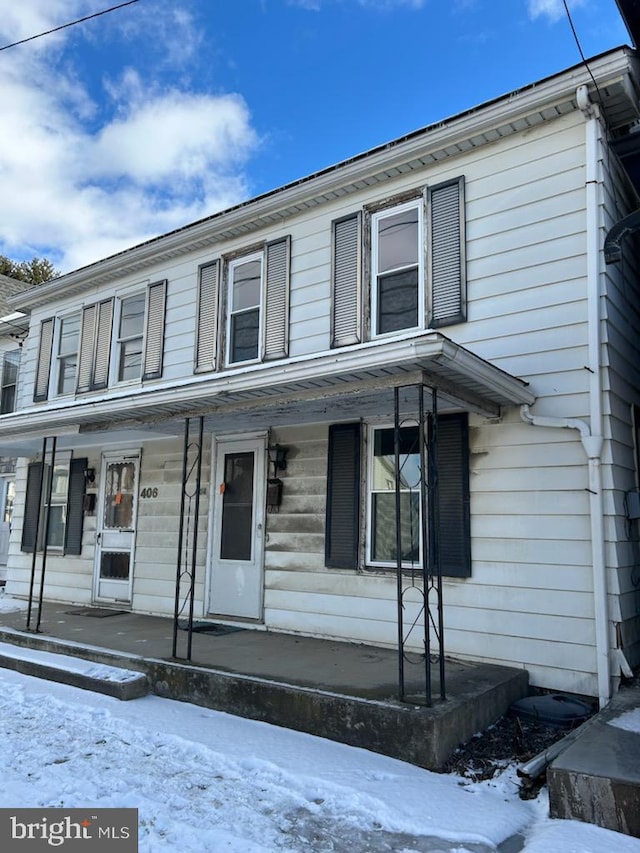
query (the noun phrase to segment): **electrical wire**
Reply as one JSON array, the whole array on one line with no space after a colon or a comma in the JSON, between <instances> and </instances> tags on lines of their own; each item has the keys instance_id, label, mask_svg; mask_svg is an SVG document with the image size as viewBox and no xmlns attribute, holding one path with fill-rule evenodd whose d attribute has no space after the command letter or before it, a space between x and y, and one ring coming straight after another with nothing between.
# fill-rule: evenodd
<instances>
[{"instance_id":1,"label":"electrical wire","mask_svg":"<svg viewBox=\"0 0 640 853\"><path fill-rule=\"evenodd\" d=\"M567 0L563 0L563 4L566 14L569 23L582 61L594 85L603 113L605 120L609 124L604 106L604 102L598 87L597 82L590 68L582 48L570 10L568 4Z\"/></svg>"},{"instance_id":2,"label":"electrical wire","mask_svg":"<svg viewBox=\"0 0 640 853\"><path fill-rule=\"evenodd\" d=\"M86 21L90 20L133 4L139 2L139 0L129 0L120 4L78 19L56 27L46 31L6 45L0 47L0 51L8 49L34 40Z\"/></svg>"}]
</instances>

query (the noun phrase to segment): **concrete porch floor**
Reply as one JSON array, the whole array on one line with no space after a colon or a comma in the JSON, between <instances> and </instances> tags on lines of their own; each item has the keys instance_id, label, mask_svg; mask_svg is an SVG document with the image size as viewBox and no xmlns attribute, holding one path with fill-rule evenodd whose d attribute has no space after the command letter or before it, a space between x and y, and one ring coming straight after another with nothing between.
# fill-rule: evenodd
<instances>
[{"instance_id":1,"label":"concrete porch floor","mask_svg":"<svg viewBox=\"0 0 640 853\"><path fill-rule=\"evenodd\" d=\"M187 701L252 719L257 719L383 753L431 769L438 769L457 746L498 719L513 701L527 694L528 673L514 668L446 660L446 700L441 700L437 666L433 673L433 705L428 708L418 704L424 696L423 666L407 665L405 674L409 701L398 701L398 658L395 650L265 631L250 627L223 634L193 633L191 661L186 661L187 632L178 631L178 659L172 658L173 619L120 612L101 618L87 614L101 610L68 604L44 603L39 633L26 630L26 611L0 614L0 641L143 672L153 693L169 698ZM31 626L35 626L37 613L33 610Z\"/></svg>"}]
</instances>

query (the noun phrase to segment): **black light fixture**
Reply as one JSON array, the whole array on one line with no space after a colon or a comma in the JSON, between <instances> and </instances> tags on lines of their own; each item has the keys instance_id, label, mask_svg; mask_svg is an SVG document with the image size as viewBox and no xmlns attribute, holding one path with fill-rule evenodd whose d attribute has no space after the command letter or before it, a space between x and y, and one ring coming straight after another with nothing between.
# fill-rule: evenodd
<instances>
[{"instance_id":1,"label":"black light fixture","mask_svg":"<svg viewBox=\"0 0 640 853\"><path fill-rule=\"evenodd\" d=\"M84 471L85 482L87 486L94 484L96 477L95 468L86 468Z\"/></svg>"},{"instance_id":2,"label":"black light fixture","mask_svg":"<svg viewBox=\"0 0 640 853\"><path fill-rule=\"evenodd\" d=\"M268 445L267 450L269 461L274 466L274 477L277 476L278 471L286 470L287 464L286 458L289 448L276 443L275 445Z\"/></svg>"}]
</instances>

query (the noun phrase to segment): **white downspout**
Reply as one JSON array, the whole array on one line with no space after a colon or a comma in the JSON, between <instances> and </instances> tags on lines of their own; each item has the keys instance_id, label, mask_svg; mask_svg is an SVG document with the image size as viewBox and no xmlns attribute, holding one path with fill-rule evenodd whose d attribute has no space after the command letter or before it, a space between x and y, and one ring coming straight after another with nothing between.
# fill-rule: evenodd
<instances>
[{"instance_id":1,"label":"white downspout","mask_svg":"<svg viewBox=\"0 0 640 853\"><path fill-rule=\"evenodd\" d=\"M580 86L576 91L577 102L585 117L587 276L588 352L590 423L576 419L533 416L526 405L521 407L521 418L534 426L571 428L579 431L583 447L588 458L591 542L596 653L596 666L600 707L605 707L612 694L607 578L605 553L604 512L601 461L603 441L603 425L600 344L600 256L598 214L598 175L601 129L597 106L590 103L587 86Z\"/></svg>"}]
</instances>

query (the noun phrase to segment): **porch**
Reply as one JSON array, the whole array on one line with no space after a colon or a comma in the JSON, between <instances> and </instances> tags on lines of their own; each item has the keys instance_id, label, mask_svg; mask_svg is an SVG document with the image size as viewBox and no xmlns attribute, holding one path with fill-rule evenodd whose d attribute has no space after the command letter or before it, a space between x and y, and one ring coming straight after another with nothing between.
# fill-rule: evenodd
<instances>
[{"instance_id":1,"label":"porch","mask_svg":"<svg viewBox=\"0 0 640 853\"><path fill-rule=\"evenodd\" d=\"M27 631L25 610L0 614L0 641L31 649L51 652L145 673L151 693L305 732L374 751L432 769L440 768L457 745L497 720L513 701L527 694L528 678L526 670L446 659L446 699L439 698L438 667L434 667L433 701L430 708L417 703L425 700L419 656L408 656L405 665L405 702L398 701L398 652L392 649L266 631L257 628L223 625L191 634L191 661L186 660L188 632L178 632L177 657L173 657L173 619L45 601L41 610L39 632Z\"/></svg>"}]
</instances>

